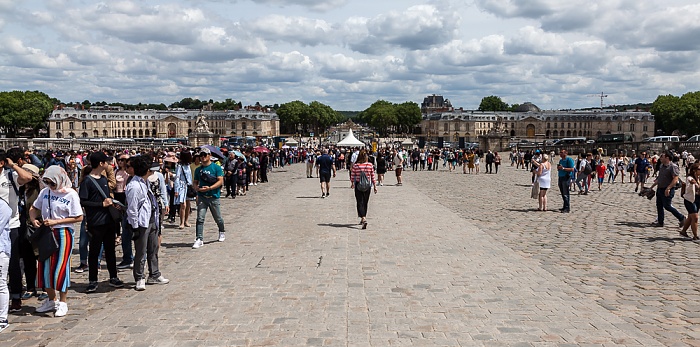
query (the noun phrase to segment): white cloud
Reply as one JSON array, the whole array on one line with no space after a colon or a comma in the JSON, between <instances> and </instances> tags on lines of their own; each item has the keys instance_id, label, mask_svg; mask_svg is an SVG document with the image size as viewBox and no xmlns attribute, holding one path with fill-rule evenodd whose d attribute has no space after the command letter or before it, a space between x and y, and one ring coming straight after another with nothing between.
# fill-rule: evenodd
<instances>
[{"instance_id":1,"label":"white cloud","mask_svg":"<svg viewBox=\"0 0 700 347\"><path fill-rule=\"evenodd\" d=\"M331 24L323 20L305 18L303 17L291 17L279 15L271 15L250 21L246 24L252 31L264 38L271 41L294 42L306 46L314 46L322 44L330 44L338 39L333 37L337 34Z\"/></svg>"},{"instance_id":2,"label":"white cloud","mask_svg":"<svg viewBox=\"0 0 700 347\"><path fill-rule=\"evenodd\" d=\"M264 4L271 4L281 6L285 6L296 5L308 8L313 11L324 12L339 8L348 3L349 0L281 0L251 0L254 2Z\"/></svg>"}]
</instances>

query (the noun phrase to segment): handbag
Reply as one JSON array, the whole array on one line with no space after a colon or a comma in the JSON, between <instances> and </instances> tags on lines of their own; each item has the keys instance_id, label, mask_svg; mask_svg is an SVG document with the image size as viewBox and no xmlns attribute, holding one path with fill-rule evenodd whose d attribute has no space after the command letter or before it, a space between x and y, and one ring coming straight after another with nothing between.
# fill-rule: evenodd
<instances>
[{"instance_id":1,"label":"handbag","mask_svg":"<svg viewBox=\"0 0 700 347\"><path fill-rule=\"evenodd\" d=\"M185 180L185 181L187 184L186 193L186 197L192 199L196 197L197 196L197 192L195 191L193 186L187 179L186 175L184 175L184 168L183 170L181 165L180 168L182 171L181 175L184 176Z\"/></svg>"},{"instance_id":2,"label":"handbag","mask_svg":"<svg viewBox=\"0 0 700 347\"><path fill-rule=\"evenodd\" d=\"M695 187L695 181L691 179L693 178L689 176L686 179L687 183L686 184L685 195L684 193L682 197L686 200L692 203L696 202L695 201L696 190Z\"/></svg>"},{"instance_id":3,"label":"handbag","mask_svg":"<svg viewBox=\"0 0 700 347\"><path fill-rule=\"evenodd\" d=\"M113 205L108 206L108 210L113 221L119 223L123 220L123 215L125 212L125 206L120 202L116 200L112 199ZM109 198L103 190L92 176L87 176L100 193L104 199Z\"/></svg>"},{"instance_id":4,"label":"handbag","mask_svg":"<svg viewBox=\"0 0 700 347\"><path fill-rule=\"evenodd\" d=\"M56 239L52 228L42 224L31 236L30 242L31 242L34 248L38 249L38 260L42 262L49 258L58 251L59 247L58 241ZM51 196L49 191L48 199L49 203L49 213L51 216Z\"/></svg>"},{"instance_id":5,"label":"handbag","mask_svg":"<svg viewBox=\"0 0 700 347\"><path fill-rule=\"evenodd\" d=\"M532 199L537 199L539 195L540 187L538 180L536 179L532 185L531 196Z\"/></svg>"}]
</instances>

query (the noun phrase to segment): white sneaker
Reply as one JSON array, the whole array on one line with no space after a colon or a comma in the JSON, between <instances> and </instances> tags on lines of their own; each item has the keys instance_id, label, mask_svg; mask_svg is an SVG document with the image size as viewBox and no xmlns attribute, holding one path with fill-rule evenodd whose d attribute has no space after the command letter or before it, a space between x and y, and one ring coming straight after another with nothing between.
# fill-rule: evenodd
<instances>
[{"instance_id":1,"label":"white sneaker","mask_svg":"<svg viewBox=\"0 0 700 347\"><path fill-rule=\"evenodd\" d=\"M192 247L193 249L197 249L203 246L204 244L202 240L198 239L194 242L194 243Z\"/></svg>"},{"instance_id":2,"label":"white sneaker","mask_svg":"<svg viewBox=\"0 0 700 347\"><path fill-rule=\"evenodd\" d=\"M223 232L219 232L219 236L218 241L221 242L225 241L226 237L225 238L225 233Z\"/></svg>"},{"instance_id":3,"label":"white sneaker","mask_svg":"<svg viewBox=\"0 0 700 347\"><path fill-rule=\"evenodd\" d=\"M164 278L162 275L157 278L148 277L147 284L167 284L169 283L169 279Z\"/></svg>"},{"instance_id":4,"label":"white sneaker","mask_svg":"<svg viewBox=\"0 0 700 347\"><path fill-rule=\"evenodd\" d=\"M142 291L146 289L146 281L145 279L141 279L136 282L135 290L140 291Z\"/></svg>"},{"instance_id":5,"label":"white sneaker","mask_svg":"<svg viewBox=\"0 0 700 347\"><path fill-rule=\"evenodd\" d=\"M53 301L47 298L36 310L37 313L44 313L54 311L56 310L58 305L58 301Z\"/></svg>"},{"instance_id":6,"label":"white sneaker","mask_svg":"<svg viewBox=\"0 0 700 347\"><path fill-rule=\"evenodd\" d=\"M61 317L65 316L68 312L68 308L67 303L63 302L57 302L57 305L54 317Z\"/></svg>"}]
</instances>

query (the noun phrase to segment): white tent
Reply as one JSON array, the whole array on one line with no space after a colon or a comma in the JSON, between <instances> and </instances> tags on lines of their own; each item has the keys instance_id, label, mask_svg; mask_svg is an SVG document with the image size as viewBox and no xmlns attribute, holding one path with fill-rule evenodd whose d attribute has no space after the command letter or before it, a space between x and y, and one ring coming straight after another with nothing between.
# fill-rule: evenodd
<instances>
[{"instance_id":1,"label":"white tent","mask_svg":"<svg viewBox=\"0 0 700 347\"><path fill-rule=\"evenodd\" d=\"M342 147L355 147L360 146L364 147L365 145L364 143L360 141L356 138L355 137L352 131L352 129L350 129L348 134L346 138L345 138L341 141L337 143L337 146Z\"/></svg>"},{"instance_id":2,"label":"white tent","mask_svg":"<svg viewBox=\"0 0 700 347\"><path fill-rule=\"evenodd\" d=\"M285 145L292 146L290 147L295 147L299 144L298 143L296 140L292 139L285 141Z\"/></svg>"}]
</instances>

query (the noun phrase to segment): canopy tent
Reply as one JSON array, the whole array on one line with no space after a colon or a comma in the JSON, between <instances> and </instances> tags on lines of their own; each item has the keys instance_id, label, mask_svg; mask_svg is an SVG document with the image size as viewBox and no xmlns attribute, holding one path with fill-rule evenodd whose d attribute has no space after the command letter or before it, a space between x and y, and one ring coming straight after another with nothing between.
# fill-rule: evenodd
<instances>
[{"instance_id":1,"label":"canopy tent","mask_svg":"<svg viewBox=\"0 0 700 347\"><path fill-rule=\"evenodd\" d=\"M337 146L342 147L350 147L365 146L365 144L357 139L354 135L352 131L352 129L350 129L348 134L346 138L345 138L341 141L337 143Z\"/></svg>"},{"instance_id":2,"label":"canopy tent","mask_svg":"<svg viewBox=\"0 0 700 347\"><path fill-rule=\"evenodd\" d=\"M293 139L290 139L285 141L285 145L292 147L294 147L298 146L298 142L297 141Z\"/></svg>"}]
</instances>

